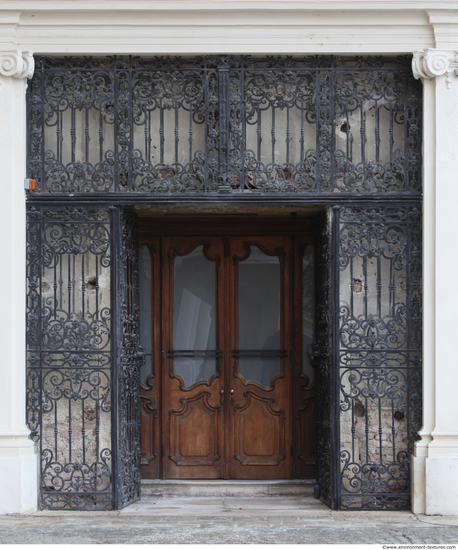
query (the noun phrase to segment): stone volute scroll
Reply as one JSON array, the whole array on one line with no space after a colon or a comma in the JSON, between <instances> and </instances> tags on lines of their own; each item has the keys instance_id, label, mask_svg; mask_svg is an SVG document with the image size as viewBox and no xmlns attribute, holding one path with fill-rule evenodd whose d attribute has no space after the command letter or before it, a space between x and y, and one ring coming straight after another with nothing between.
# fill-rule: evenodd
<instances>
[{"instance_id":1,"label":"stone volute scroll","mask_svg":"<svg viewBox=\"0 0 458 550\"><path fill-rule=\"evenodd\" d=\"M11 76L18 79L23 78L30 78L33 76L34 68L34 60L32 52L28 51L23 52L20 50L13 50L15 51L0 52L0 76Z\"/></svg>"},{"instance_id":2,"label":"stone volute scroll","mask_svg":"<svg viewBox=\"0 0 458 550\"><path fill-rule=\"evenodd\" d=\"M453 70L457 76L458 66L458 52L450 50L430 49L415 51L412 61L412 68L413 74L416 79L431 79L436 77L445 75L446 77L447 88L449 88L451 83L450 79L450 75Z\"/></svg>"}]
</instances>

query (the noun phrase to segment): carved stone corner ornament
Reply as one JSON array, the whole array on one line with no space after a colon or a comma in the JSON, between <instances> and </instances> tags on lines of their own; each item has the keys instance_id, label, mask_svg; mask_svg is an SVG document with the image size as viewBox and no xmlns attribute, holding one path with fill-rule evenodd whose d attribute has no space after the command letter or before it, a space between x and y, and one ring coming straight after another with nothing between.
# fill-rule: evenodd
<instances>
[{"instance_id":1,"label":"carved stone corner ornament","mask_svg":"<svg viewBox=\"0 0 458 550\"><path fill-rule=\"evenodd\" d=\"M32 52L28 51L23 52L19 49L14 51L0 52L0 76L11 76L18 79L24 78L30 78L33 76L34 68L34 60Z\"/></svg>"},{"instance_id":2,"label":"carved stone corner ornament","mask_svg":"<svg viewBox=\"0 0 458 550\"><path fill-rule=\"evenodd\" d=\"M450 88L451 82L450 77L451 71L458 69L458 52L450 50L428 49L426 50L421 50L414 53L412 61L412 68L413 74L416 79L431 79L436 77L445 75L446 77L447 88Z\"/></svg>"}]
</instances>

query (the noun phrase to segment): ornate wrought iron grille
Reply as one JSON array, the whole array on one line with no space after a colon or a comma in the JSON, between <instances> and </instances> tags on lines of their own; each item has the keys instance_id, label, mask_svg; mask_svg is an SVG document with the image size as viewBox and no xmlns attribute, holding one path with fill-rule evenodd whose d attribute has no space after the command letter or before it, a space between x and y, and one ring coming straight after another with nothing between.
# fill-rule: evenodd
<instances>
[{"instance_id":1,"label":"ornate wrought iron grille","mask_svg":"<svg viewBox=\"0 0 458 550\"><path fill-rule=\"evenodd\" d=\"M114 213L113 231L115 235L116 251L117 290L116 317L118 321L117 333L117 361L114 369L117 373L115 391L117 399L117 414L115 419L116 449L116 475L115 500L117 508L122 508L140 498L140 464L141 460L140 437L140 367L144 357L139 344L140 334L138 247L137 221L135 215L128 209L117 209Z\"/></svg>"},{"instance_id":2,"label":"ornate wrought iron grille","mask_svg":"<svg viewBox=\"0 0 458 550\"><path fill-rule=\"evenodd\" d=\"M337 445L338 439L336 417L336 402L334 389L336 386L333 356L333 291L332 249L333 221L332 211L325 211L314 218L312 226L315 249L316 281L315 286L315 341L309 353L312 364L316 372L316 387L317 457L317 484L315 488L315 497L319 498L330 507L334 509L337 505L336 496L336 488L338 476L336 471Z\"/></svg>"},{"instance_id":3,"label":"ornate wrought iron grille","mask_svg":"<svg viewBox=\"0 0 458 550\"><path fill-rule=\"evenodd\" d=\"M41 505L46 508L63 509L106 509L123 506L139 497L139 448L138 317L137 259L135 224L132 216L118 210L63 207L31 207L28 212L27 377L27 416L33 439L39 443L41 462ZM113 248L119 255L119 261L113 262ZM112 478L114 460L116 464L116 481ZM118 275L113 269L113 264L118 267Z\"/></svg>"},{"instance_id":4,"label":"ornate wrought iron grille","mask_svg":"<svg viewBox=\"0 0 458 550\"><path fill-rule=\"evenodd\" d=\"M421 213L417 206L346 208L336 211L339 253L335 287L339 294L337 357L340 373L340 496L342 509L379 508L404 509L410 507L410 449L421 427Z\"/></svg>"},{"instance_id":5,"label":"ornate wrought iron grille","mask_svg":"<svg viewBox=\"0 0 458 550\"><path fill-rule=\"evenodd\" d=\"M324 197L328 195L419 195L421 191L420 170L420 84L412 78L409 58L281 57L258 58L246 57L150 58L112 57L100 60L90 58L38 59L34 76L28 88L28 109L29 131L28 174L38 182L35 194L74 195L91 193L156 197L224 194L244 197L270 195Z\"/></svg>"},{"instance_id":6,"label":"ornate wrought iron grille","mask_svg":"<svg viewBox=\"0 0 458 550\"><path fill-rule=\"evenodd\" d=\"M28 214L28 229L27 362L28 376L27 399L28 407L27 416L33 437L39 444L41 463L41 505L47 508L108 509L112 504L112 462L111 427L112 393L111 383L112 349L111 327L112 323L110 276L111 257L110 215L107 210L60 207L52 209L32 206Z\"/></svg>"},{"instance_id":7,"label":"ornate wrought iron grille","mask_svg":"<svg viewBox=\"0 0 458 550\"><path fill-rule=\"evenodd\" d=\"M29 193L28 254L27 415L33 438L39 443L41 461L41 503L43 508L106 509L122 507L139 498L139 363L143 359L139 345L138 272L136 220L125 205L195 202L229 203L326 204L326 212L314 220L317 275L316 294L316 344L313 351L317 388L318 488L319 498L335 509L407 509L410 504L410 451L421 424L421 87L412 77L409 58L280 57L110 58L99 60L90 58L40 59L28 89L28 173L37 180L37 191Z\"/></svg>"}]
</instances>

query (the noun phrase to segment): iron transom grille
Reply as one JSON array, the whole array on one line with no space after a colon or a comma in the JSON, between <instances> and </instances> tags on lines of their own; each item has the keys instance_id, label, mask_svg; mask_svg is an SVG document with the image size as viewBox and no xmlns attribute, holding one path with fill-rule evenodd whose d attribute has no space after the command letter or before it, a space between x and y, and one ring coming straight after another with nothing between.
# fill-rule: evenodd
<instances>
[{"instance_id":1,"label":"iron transom grille","mask_svg":"<svg viewBox=\"0 0 458 550\"><path fill-rule=\"evenodd\" d=\"M29 197L97 194L112 196L154 196L156 200L172 195L202 196L222 194L248 199L259 195L308 196L311 200L328 195L351 196L374 195L420 195L421 189L421 86L411 75L410 58L284 57L244 57L155 58L147 59L133 57L37 59L35 74L28 87L28 176L37 180L37 190Z\"/></svg>"}]
</instances>

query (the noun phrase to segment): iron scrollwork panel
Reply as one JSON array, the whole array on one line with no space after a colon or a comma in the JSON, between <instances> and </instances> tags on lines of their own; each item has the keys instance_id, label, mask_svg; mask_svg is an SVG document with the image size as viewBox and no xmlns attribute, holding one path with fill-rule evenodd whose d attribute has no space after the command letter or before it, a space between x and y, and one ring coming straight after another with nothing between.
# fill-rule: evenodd
<instances>
[{"instance_id":1,"label":"iron scrollwork panel","mask_svg":"<svg viewBox=\"0 0 458 550\"><path fill-rule=\"evenodd\" d=\"M333 309L334 305L333 296L332 264L333 256L332 247L333 215L331 210L327 210L315 218L312 223L312 228L315 246L315 269L316 274L315 297L315 340L309 351L310 361L315 370L316 392L317 468L317 485L315 489L315 497L319 498L327 505L332 508L336 508L336 475L335 471L336 453L335 408L335 397L334 393L335 381L333 354Z\"/></svg>"},{"instance_id":2,"label":"iron scrollwork panel","mask_svg":"<svg viewBox=\"0 0 458 550\"><path fill-rule=\"evenodd\" d=\"M141 483L140 467L141 465L140 428L141 413L140 390L140 368L144 360L144 354L140 344L139 268L137 221L135 214L128 208L114 209L115 236L117 256L115 277L117 322L117 360L114 367L117 400L113 422L116 427L115 439L116 457L116 472L115 505L118 510L140 499Z\"/></svg>"},{"instance_id":3,"label":"iron scrollwork panel","mask_svg":"<svg viewBox=\"0 0 458 550\"><path fill-rule=\"evenodd\" d=\"M28 175L38 181L34 195L54 193L67 194L196 194L228 193L247 197L258 194L308 195L312 198L320 194L409 194L421 196L421 85L412 78L409 58L277 57L260 58L225 56L187 58L159 57L152 59L117 56L99 60L89 58L37 59L36 70L27 92L29 140L28 153Z\"/></svg>"},{"instance_id":4,"label":"iron scrollwork panel","mask_svg":"<svg viewBox=\"0 0 458 550\"><path fill-rule=\"evenodd\" d=\"M40 499L42 507L57 509L108 509L112 508L111 383L112 343L111 334L112 321L110 280L111 254L110 217L108 210L87 208L63 207L46 208L41 207L28 210L27 246L27 419L33 438L39 445L41 462L40 481Z\"/></svg>"},{"instance_id":5,"label":"iron scrollwork panel","mask_svg":"<svg viewBox=\"0 0 458 550\"><path fill-rule=\"evenodd\" d=\"M219 85L216 64L201 58L185 60L168 58L150 60L116 57L99 60L84 58L51 59L42 57L37 59L35 75L31 81L27 96L29 137L28 158L29 175L37 180L37 194L65 193L188 193L217 191L219 166Z\"/></svg>"},{"instance_id":6,"label":"iron scrollwork panel","mask_svg":"<svg viewBox=\"0 0 458 550\"><path fill-rule=\"evenodd\" d=\"M410 509L410 453L421 425L421 210L414 206L399 207L345 208L340 211L339 238L339 282L340 292L338 361L340 366L340 451L341 509L379 508L384 509Z\"/></svg>"}]
</instances>

